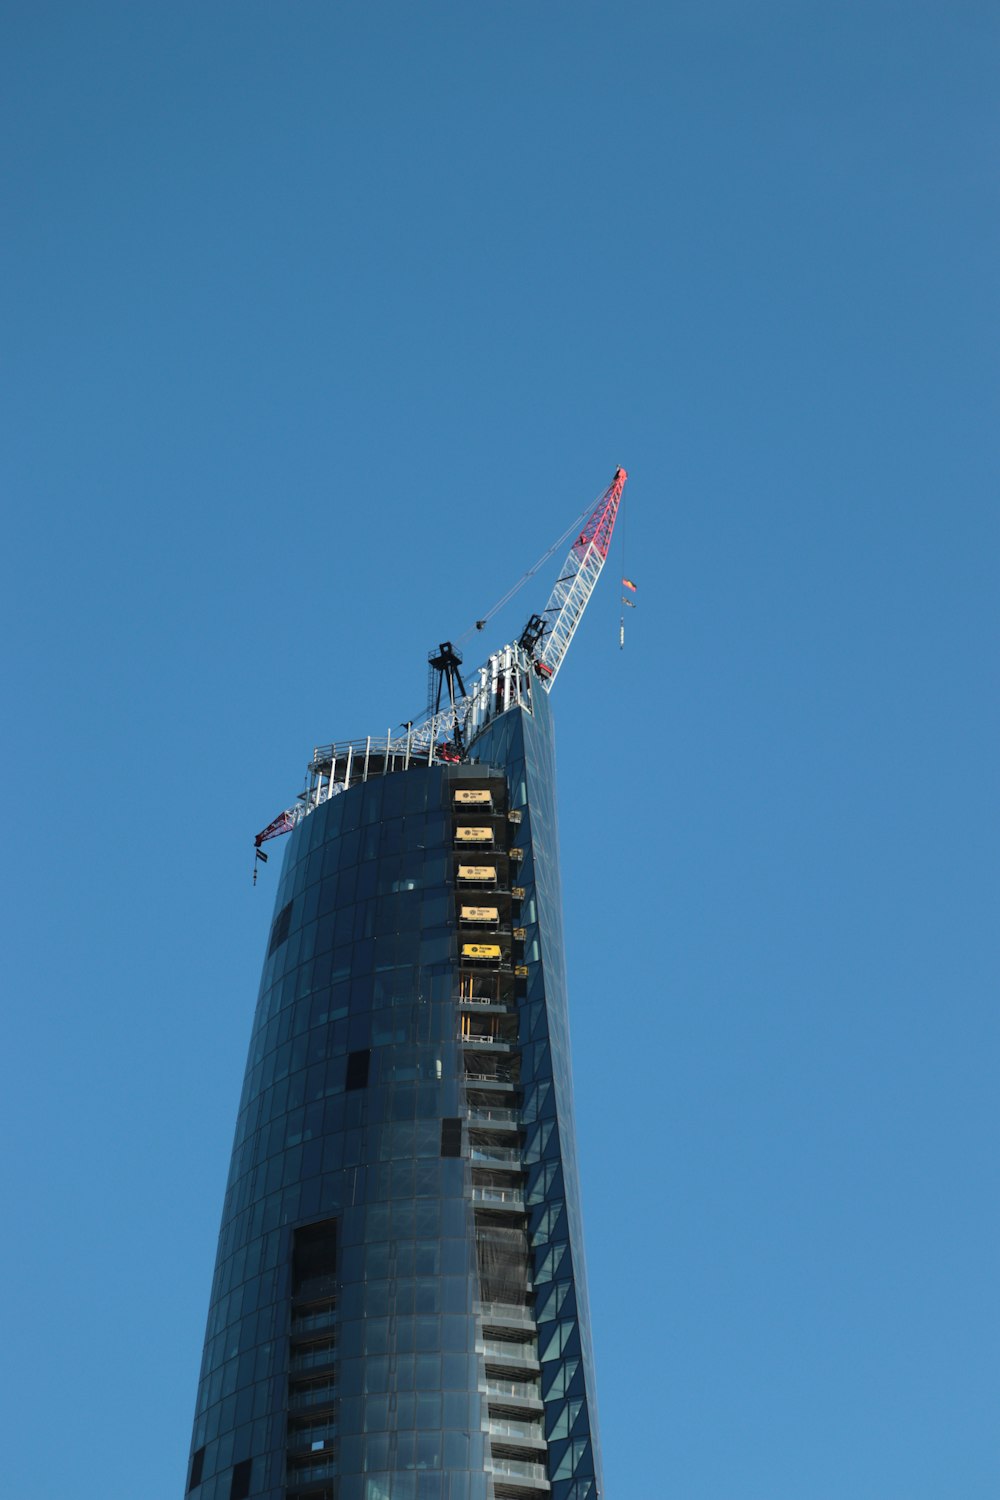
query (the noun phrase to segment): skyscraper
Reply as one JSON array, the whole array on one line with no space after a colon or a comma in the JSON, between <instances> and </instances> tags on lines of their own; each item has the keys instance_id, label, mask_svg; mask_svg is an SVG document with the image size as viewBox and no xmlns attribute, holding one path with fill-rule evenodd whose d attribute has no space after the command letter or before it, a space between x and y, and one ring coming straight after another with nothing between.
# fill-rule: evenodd
<instances>
[{"instance_id":1,"label":"skyscraper","mask_svg":"<svg viewBox=\"0 0 1000 1500\"><path fill-rule=\"evenodd\" d=\"M290 827L255 1015L221 1227L188 1475L190 1500L525 1500L597 1500L601 1479L575 1150L549 690L604 560L625 476L621 470L572 546L570 572L583 579L547 620L536 615L519 642L492 655L467 692L450 646L431 659L439 674L438 700L426 723L401 735L324 746L313 752L310 791L262 836ZM567 605L577 614L560 638L556 628Z\"/></svg>"}]
</instances>

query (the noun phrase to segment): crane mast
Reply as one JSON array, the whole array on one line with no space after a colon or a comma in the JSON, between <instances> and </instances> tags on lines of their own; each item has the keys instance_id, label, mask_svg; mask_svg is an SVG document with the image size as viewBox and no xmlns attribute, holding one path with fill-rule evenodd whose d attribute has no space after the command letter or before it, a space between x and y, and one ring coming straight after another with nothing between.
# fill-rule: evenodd
<instances>
[{"instance_id":1,"label":"crane mast","mask_svg":"<svg viewBox=\"0 0 1000 1500\"><path fill-rule=\"evenodd\" d=\"M461 655L446 641L429 659L432 670L441 674L424 720L404 725L405 733L316 747L309 769L312 781L308 790L255 837L255 880L257 859L267 862L261 844L288 831L324 801L363 778L416 764L466 759L471 741L490 719L518 703L530 709L531 693L538 687L549 694L606 562L628 474L620 466L607 489L584 519L542 613L531 615L519 640L496 651L474 674L467 674L468 689L460 673ZM442 686L449 692L446 707L441 709Z\"/></svg>"}]
</instances>

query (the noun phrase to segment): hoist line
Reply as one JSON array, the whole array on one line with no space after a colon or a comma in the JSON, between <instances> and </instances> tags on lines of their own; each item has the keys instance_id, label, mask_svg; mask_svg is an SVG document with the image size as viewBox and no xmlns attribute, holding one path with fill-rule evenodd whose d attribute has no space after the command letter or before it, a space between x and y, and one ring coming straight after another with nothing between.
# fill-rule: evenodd
<instances>
[{"instance_id":1,"label":"hoist line","mask_svg":"<svg viewBox=\"0 0 1000 1500\"><path fill-rule=\"evenodd\" d=\"M521 589L574 533L579 535L584 523L593 513L601 497L596 497L547 550L521 577L484 616L479 619L456 640L456 644L460 645L469 639L488 622L492 619L494 615L515 597Z\"/></svg>"}]
</instances>

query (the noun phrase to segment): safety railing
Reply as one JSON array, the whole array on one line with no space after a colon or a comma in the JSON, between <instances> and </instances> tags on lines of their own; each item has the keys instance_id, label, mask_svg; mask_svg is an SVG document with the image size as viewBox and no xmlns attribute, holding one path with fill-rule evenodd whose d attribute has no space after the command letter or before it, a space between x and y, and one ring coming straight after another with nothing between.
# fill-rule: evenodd
<instances>
[{"instance_id":1,"label":"safety railing","mask_svg":"<svg viewBox=\"0 0 1000 1500\"><path fill-rule=\"evenodd\" d=\"M292 1431L288 1437L289 1451L297 1454L312 1451L322 1451L329 1444L335 1440L338 1434L337 1426L331 1422L312 1427Z\"/></svg>"},{"instance_id":2,"label":"safety railing","mask_svg":"<svg viewBox=\"0 0 1000 1500\"><path fill-rule=\"evenodd\" d=\"M545 1465L503 1457L492 1456L490 1466L494 1474L529 1479L547 1484L548 1477Z\"/></svg>"},{"instance_id":3,"label":"safety railing","mask_svg":"<svg viewBox=\"0 0 1000 1500\"><path fill-rule=\"evenodd\" d=\"M479 1203L520 1208L524 1206L524 1193L519 1189L500 1188L491 1186L473 1186L473 1200Z\"/></svg>"},{"instance_id":4,"label":"safety railing","mask_svg":"<svg viewBox=\"0 0 1000 1500\"><path fill-rule=\"evenodd\" d=\"M334 1460L325 1460L317 1464L297 1463L289 1467L289 1479L298 1484L311 1483L334 1477L339 1474L339 1466Z\"/></svg>"},{"instance_id":5,"label":"safety railing","mask_svg":"<svg viewBox=\"0 0 1000 1500\"><path fill-rule=\"evenodd\" d=\"M544 1434L540 1421L530 1422L513 1419L492 1417L489 1420L489 1435L497 1437L515 1437L544 1444Z\"/></svg>"},{"instance_id":6,"label":"safety railing","mask_svg":"<svg viewBox=\"0 0 1000 1500\"><path fill-rule=\"evenodd\" d=\"M524 1362L537 1363L537 1349L533 1340L523 1342L485 1337L481 1342L483 1351L487 1357Z\"/></svg>"},{"instance_id":7,"label":"safety railing","mask_svg":"<svg viewBox=\"0 0 1000 1500\"><path fill-rule=\"evenodd\" d=\"M492 1318L521 1325L534 1329L536 1325L533 1310L520 1304L490 1301L480 1303L482 1317L484 1322L489 1322Z\"/></svg>"},{"instance_id":8,"label":"safety railing","mask_svg":"<svg viewBox=\"0 0 1000 1500\"><path fill-rule=\"evenodd\" d=\"M334 1382L330 1381L319 1384L300 1388L289 1393L289 1409L295 1411L330 1404L337 1397L337 1389Z\"/></svg>"},{"instance_id":9,"label":"safety railing","mask_svg":"<svg viewBox=\"0 0 1000 1500\"><path fill-rule=\"evenodd\" d=\"M292 1355L289 1362L289 1368L292 1373L322 1367L332 1363L336 1355L335 1345L331 1342L296 1350Z\"/></svg>"},{"instance_id":10,"label":"safety railing","mask_svg":"<svg viewBox=\"0 0 1000 1500\"><path fill-rule=\"evenodd\" d=\"M480 1389L488 1396L492 1396L500 1399L536 1401L540 1400L540 1392L537 1383L530 1381L500 1380L488 1378L480 1385Z\"/></svg>"},{"instance_id":11,"label":"safety railing","mask_svg":"<svg viewBox=\"0 0 1000 1500\"><path fill-rule=\"evenodd\" d=\"M500 1106L491 1106L469 1105L467 1112L467 1116L471 1124L520 1124L520 1111Z\"/></svg>"},{"instance_id":12,"label":"safety railing","mask_svg":"<svg viewBox=\"0 0 1000 1500\"><path fill-rule=\"evenodd\" d=\"M338 1320L336 1305L324 1309L293 1315L292 1326L292 1333L294 1334L336 1327Z\"/></svg>"},{"instance_id":13,"label":"safety railing","mask_svg":"<svg viewBox=\"0 0 1000 1500\"><path fill-rule=\"evenodd\" d=\"M470 1148L470 1159L474 1162L504 1166L521 1167L521 1153L517 1148L481 1146L475 1145Z\"/></svg>"}]
</instances>

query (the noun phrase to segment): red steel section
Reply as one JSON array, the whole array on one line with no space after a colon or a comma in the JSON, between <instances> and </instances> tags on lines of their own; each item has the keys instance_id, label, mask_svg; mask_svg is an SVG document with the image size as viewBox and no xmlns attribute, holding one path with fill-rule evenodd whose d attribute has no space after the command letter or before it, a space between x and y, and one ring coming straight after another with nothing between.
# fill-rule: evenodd
<instances>
[{"instance_id":1,"label":"red steel section","mask_svg":"<svg viewBox=\"0 0 1000 1500\"><path fill-rule=\"evenodd\" d=\"M291 831L296 825L296 820L292 809L284 811L263 830L256 835L254 842L255 848L259 848L265 841Z\"/></svg>"},{"instance_id":2,"label":"red steel section","mask_svg":"<svg viewBox=\"0 0 1000 1500\"><path fill-rule=\"evenodd\" d=\"M628 476L624 468L618 467L610 486L598 503L574 545L574 550L582 554L592 540L603 559L607 556L624 486Z\"/></svg>"}]
</instances>

